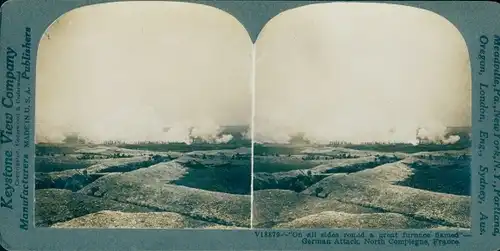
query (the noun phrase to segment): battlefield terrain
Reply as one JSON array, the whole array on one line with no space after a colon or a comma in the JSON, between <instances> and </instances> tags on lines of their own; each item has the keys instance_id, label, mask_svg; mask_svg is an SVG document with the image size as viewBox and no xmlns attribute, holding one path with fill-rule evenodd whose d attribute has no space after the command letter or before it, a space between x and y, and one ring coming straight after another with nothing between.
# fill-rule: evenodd
<instances>
[{"instance_id":1,"label":"battlefield terrain","mask_svg":"<svg viewBox=\"0 0 500 251\"><path fill-rule=\"evenodd\" d=\"M89 144L76 139L61 144L36 144L36 227L74 228L196 228L221 229L250 228L251 200L251 165L251 142L235 137L230 142L220 144L197 142L191 144L179 143L144 142L133 144L125 144L118 142L111 142L104 144Z\"/></svg>"},{"instance_id":2,"label":"battlefield terrain","mask_svg":"<svg viewBox=\"0 0 500 251\"><path fill-rule=\"evenodd\" d=\"M333 142L327 145L318 145L302 141L285 144L254 144L253 205L253 228L373 228L396 229L470 229L470 132L460 133L461 140L453 144L421 143L417 145L378 143L352 144L344 142ZM226 143L195 142L191 144L179 143L144 142L135 144L115 142L103 144L90 144L76 140L58 144L36 144L36 226L62 228L186 228L209 229L243 229L251 227L251 142L239 136Z\"/></svg>"},{"instance_id":3,"label":"battlefield terrain","mask_svg":"<svg viewBox=\"0 0 500 251\"><path fill-rule=\"evenodd\" d=\"M443 229L450 228L469 229L471 224L470 219L470 163L471 159L470 142L470 130L454 132L462 138L455 144L423 143L416 145L379 143L351 144L344 142L334 142L328 145L314 145L307 142L296 142L289 144L255 144L254 173L253 179L254 185L253 224L254 228L368 228L391 229Z\"/></svg>"}]
</instances>

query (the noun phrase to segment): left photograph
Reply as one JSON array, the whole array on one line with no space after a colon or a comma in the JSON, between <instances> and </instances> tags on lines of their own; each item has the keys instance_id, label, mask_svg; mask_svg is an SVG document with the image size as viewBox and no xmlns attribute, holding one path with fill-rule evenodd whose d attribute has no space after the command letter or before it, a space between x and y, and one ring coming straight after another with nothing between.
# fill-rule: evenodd
<instances>
[{"instance_id":1,"label":"left photograph","mask_svg":"<svg viewBox=\"0 0 500 251\"><path fill-rule=\"evenodd\" d=\"M244 27L232 16L216 8L190 3L160 2L123 2L87 6L65 13L47 29L38 47L36 78L36 109L35 126L36 148L35 168L36 174L36 227L73 228L173 228L222 229L249 228L251 211L251 82L253 45Z\"/></svg>"}]
</instances>

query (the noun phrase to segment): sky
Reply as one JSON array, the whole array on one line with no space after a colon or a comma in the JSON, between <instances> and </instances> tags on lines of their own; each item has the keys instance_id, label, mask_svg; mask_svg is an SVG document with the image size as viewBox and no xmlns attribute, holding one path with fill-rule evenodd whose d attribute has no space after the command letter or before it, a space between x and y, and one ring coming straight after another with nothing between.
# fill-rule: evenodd
<instances>
[{"instance_id":1,"label":"sky","mask_svg":"<svg viewBox=\"0 0 500 251\"><path fill-rule=\"evenodd\" d=\"M67 13L53 23L40 42L37 60L36 133L37 141L60 142L67 134L76 133L88 140L96 142L115 140L128 142L147 141L189 142L189 135L214 139L221 126L252 124L252 87L255 95L254 137L257 142L287 143L294 134L301 133L314 144L340 140L356 143L376 141L415 142L417 137L443 141L446 126L471 126L471 73L467 47L459 31L444 18L431 12L400 5L360 3L334 3L316 4L286 11L271 20L261 32L254 47L244 27L234 18L225 12L203 5L169 2L122 2L87 6Z\"/></svg>"},{"instance_id":2,"label":"sky","mask_svg":"<svg viewBox=\"0 0 500 251\"><path fill-rule=\"evenodd\" d=\"M435 13L411 7L385 4L351 3L327 3L311 5L283 12L268 23L261 32L256 43L255 68L255 139L259 142L285 143L295 134L304 133L305 137L314 143L326 143L337 140L355 143L366 142L397 142L410 143L415 142L417 137L433 140L443 140L446 126L471 126L471 71L467 47L461 33L448 21Z\"/></svg>"},{"instance_id":3,"label":"sky","mask_svg":"<svg viewBox=\"0 0 500 251\"><path fill-rule=\"evenodd\" d=\"M193 136L212 137L218 132L220 126L235 125L249 125L251 121L251 90L253 45L244 27L234 18L225 12L203 5L169 2L124 2L89 6L70 11L58 19L48 28L39 45L37 60L36 95L36 137L38 142L60 142L67 134L76 133L88 140L96 142L115 140L127 142L146 141L164 141L187 142L190 128L194 127Z\"/></svg>"}]
</instances>

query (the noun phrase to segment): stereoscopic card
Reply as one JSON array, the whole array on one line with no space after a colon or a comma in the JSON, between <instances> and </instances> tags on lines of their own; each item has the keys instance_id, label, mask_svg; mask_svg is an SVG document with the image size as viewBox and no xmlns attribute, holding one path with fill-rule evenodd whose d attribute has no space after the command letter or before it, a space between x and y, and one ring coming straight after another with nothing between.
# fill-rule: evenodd
<instances>
[{"instance_id":1,"label":"stereoscopic card","mask_svg":"<svg viewBox=\"0 0 500 251\"><path fill-rule=\"evenodd\" d=\"M500 248L500 76L500 4L485 1L353 2L297 1L196 1L10 0L1 7L0 137L0 244L8 250L403 250L496 250Z\"/></svg>"}]
</instances>

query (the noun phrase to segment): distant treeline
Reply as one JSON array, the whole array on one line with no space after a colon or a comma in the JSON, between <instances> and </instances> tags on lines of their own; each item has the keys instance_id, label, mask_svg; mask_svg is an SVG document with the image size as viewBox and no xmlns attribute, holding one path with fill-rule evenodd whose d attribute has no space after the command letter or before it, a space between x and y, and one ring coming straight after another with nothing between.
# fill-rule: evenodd
<instances>
[{"instance_id":1,"label":"distant treeline","mask_svg":"<svg viewBox=\"0 0 500 251\"><path fill-rule=\"evenodd\" d=\"M458 141L452 144L445 144L438 142L430 142L422 141L417 145L406 143L375 142L369 142L358 144L354 144L347 142L333 142L328 146L337 146L351 149L360 150L370 150L384 152L398 152L413 153L425 151L431 152L434 151L459 150L470 148L472 143L468 132L461 131L463 132L456 132L446 136L455 135L461 137Z\"/></svg>"},{"instance_id":2,"label":"distant treeline","mask_svg":"<svg viewBox=\"0 0 500 251\"><path fill-rule=\"evenodd\" d=\"M132 144L128 143L110 142L112 144L122 148L142 150L157 151L165 151L184 152L201 151L216 150L231 149L235 149L243 147L251 148L251 141L247 139L241 138L234 138L229 141L225 143L207 143L202 141L194 142L190 144L185 143L181 142L137 142Z\"/></svg>"},{"instance_id":3,"label":"distant treeline","mask_svg":"<svg viewBox=\"0 0 500 251\"><path fill-rule=\"evenodd\" d=\"M369 144L347 145L341 147L358 150L376 151L383 152L401 152L406 153L429 152L437 151L458 150L463 150L468 148L472 145L463 143L447 144L437 144L429 143L416 145L401 143L396 143L392 144Z\"/></svg>"},{"instance_id":4,"label":"distant treeline","mask_svg":"<svg viewBox=\"0 0 500 251\"><path fill-rule=\"evenodd\" d=\"M171 144L172 142L158 140L156 141L146 141L128 142L117 140L110 140L103 142L94 142L85 138L80 136L79 133L74 132L66 134L62 142L66 144L87 144L110 145L117 145L130 144L134 145L149 144ZM219 133L215 137L222 137L225 135L231 135L232 137L230 144L242 141L246 141L251 142L244 136L248 133L249 127L247 126L222 126ZM200 137L190 136L190 140L195 143L205 144L208 143L213 143L212 140L206 140Z\"/></svg>"},{"instance_id":5,"label":"distant treeline","mask_svg":"<svg viewBox=\"0 0 500 251\"><path fill-rule=\"evenodd\" d=\"M35 155L38 156L43 156L59 154L70 154L74 153L74 148L66 146L61 146L61 144L41 143L37 143L35 149Z\"/></svg>"},{"instance_id":6,"label":"distant treeline","mask_svg":"<svg viewBox=\"0 0 500 251\"><path fill-rule=\"evenodd\" d=\"M294 155L302 153L300 152L305 148L301 147L294 147L294 146L290 144L289 145L285 145L267 144L255 143L254 146L254 155L266 156L277 155Z\"/></svg>"},{"instance_id":7,"label":"distant treeline","mask_svg":"<svg viewBox=\"0 0 500 251\"><path fill-rule=\"evenodd\" d=\"M335 147L339 147L357 150L375 151L382 152L392 152L415 153L425 151L431 152L433 151L462 150L471 147L471 141L469 137L462 134L459 141L453 144L446 144L426 142L415 145L407 143L375 142L354 143L343 141L333 141L328 144L322 146ZM266 144L254 143L254 155L289 155L300 154L302 150L309 146L321 146L307 142L301 141L292 141L288 144ZM299 142L301 143L294 143Z\"/></svg>"}]
</instances>

